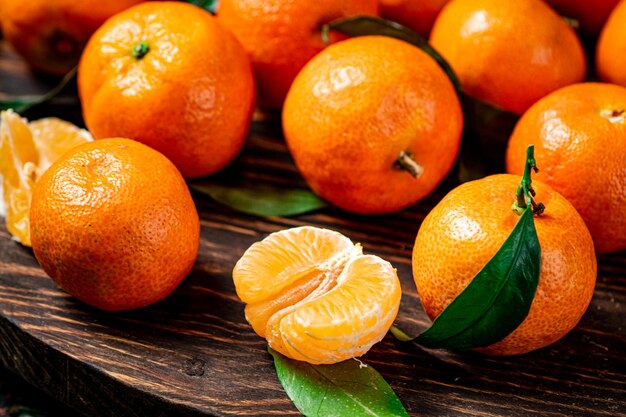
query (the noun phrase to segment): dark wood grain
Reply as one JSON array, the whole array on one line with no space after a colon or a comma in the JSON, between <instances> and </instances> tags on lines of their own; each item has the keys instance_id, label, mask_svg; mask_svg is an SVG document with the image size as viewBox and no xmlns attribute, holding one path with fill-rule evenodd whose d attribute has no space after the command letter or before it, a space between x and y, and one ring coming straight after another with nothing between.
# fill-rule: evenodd
<instances>
[{"instance_id":1,"label":"dark wood grain","mask_svg":"<svg viewBox=\"0 0 626 417\"><path fill-rule=\"evenodd\" d=\"M333 228L362 243L366 252L377 254L392 262L401 276L404 295L398 322L415 333L429 324L421 308L411 276L410 256L415 235L424 216L455 183L454 174L431 198L409 209L390 216L354 216L332 208L294 218L245 216L196 194L202 225L199 259L190 275L168 299L145 309L122 313L107 313L87 307L58 289L39 267L31 252L12 241L5 228L0 227L0 364L88 416L278 416L299 415L280 386L264 341L256 336L244 319L243 306L236 297L231 277L232 266L250 244L282 228L310 224ZM425 350L413 345L400 343L388 336L363 358L385 376L413 416L626 416L626 337L625 333L626 279L626 252L600 258L597 289L588 311L578 326L562 340L547 348L523 356L503 358ZM282 186L305 186L283 144L277 122L256 122L244 152L219 178L240 183L264 182ZM0 88L16 76L30 89L33 85L22 69L12 70L11 55L0 55ZM78 105L69 98L65 109L59 104L34 110L29 116L60 112L77 122Z\"/></svg>"}]
</instances>

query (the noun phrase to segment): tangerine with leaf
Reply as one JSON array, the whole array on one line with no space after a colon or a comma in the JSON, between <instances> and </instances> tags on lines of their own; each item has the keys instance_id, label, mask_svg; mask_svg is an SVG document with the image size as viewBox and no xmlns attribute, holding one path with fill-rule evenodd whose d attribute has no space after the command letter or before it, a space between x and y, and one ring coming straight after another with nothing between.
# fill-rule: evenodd
<instances>
[{"instance_id":1,"label":"tangerine with leaf","mask_svg":"<svg viewBox=\"0 0 626 417\"><path fill-rule=\"evenodd\" d=\"M483 353L494 355L516 355L539 349L559 340L577 324L589 305L595 287L597 264L591 236L583 220L573 206L560 194L541 182L530 182L530 169L535 166L531 150L525 166L524 176L501 174L466 183L452 190L426 217L419 230L413 251L413 274L422 305L428 316L435 320L465 289L500 249L511 233L524 210L533 210L536 236L541 249L539 281L527 315L516 328L502 339L486 346L473 346ZM506 285L512 273L523 274L531 273L533 267L519 251L513 251L507 268L497 268L503 275L488 277L499 289ZM476 314L476 321L498 306L498 292L480 299L480 305L472 310L471 314ZM515 239L529 239L530 235L521 235ZM507 316L500 316L501 321L508 320ZM517 288L513 291L528 291L523 288Z\"/></svg>"}]
</instances>

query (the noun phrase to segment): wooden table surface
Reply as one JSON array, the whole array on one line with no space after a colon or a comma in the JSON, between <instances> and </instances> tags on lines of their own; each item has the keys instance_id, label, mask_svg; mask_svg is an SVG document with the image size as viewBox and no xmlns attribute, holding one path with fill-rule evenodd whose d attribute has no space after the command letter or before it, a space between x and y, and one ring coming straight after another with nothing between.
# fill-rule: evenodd
<instances>
[{"instance_id":1,"label":"wooden table surface","mask_svg":"<svg viewBox=\"0 0 626 417\"><path fill-rule=\"evenodd\" d=\"M202 226L199 258L191 274L169 298L148 308L125 313L107 313L85 306L58 289L39 267L31 251L12 241L4 226L0 227L0 364L46 392L88 416L272 416L299 415L280 386L264 341L256 336L244 319L242 303L237 299L231 277L232 266L250 244L282 228L309 224L332 228L363 244L364 250L389 260L398 270L404 293L398 324L415 332L426 327L429 322L420 307L411 274L410 257L415 236L423 217L456 182L454 173L432 197L411 208L389 216L356 216L331 208L293 218L261 218L238 213L199 195L195 195ZM413 416L626 416L626 252L600 258L597 289L586 315L572 332L554 345L524 356L503 358L428 350L387 337L363 358L384 375ZM278 122L255 122L248 143L239 159L220 176L244 183L269 183L279 186L305 186L285 149ZM8 94L35 93L49 88L50 81L37 80L5 47L0 54L0 98ZM32 119L53 114L81 124L78 102L71 95L25 114Z\"/></svg>"}]
</instances>

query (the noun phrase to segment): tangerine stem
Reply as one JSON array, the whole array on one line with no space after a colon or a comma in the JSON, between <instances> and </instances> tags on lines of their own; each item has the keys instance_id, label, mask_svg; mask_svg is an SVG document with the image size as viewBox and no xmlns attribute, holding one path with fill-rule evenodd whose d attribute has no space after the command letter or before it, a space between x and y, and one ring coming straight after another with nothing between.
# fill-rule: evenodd
<instances>
[{"instance_id":1,"label":"tangerine stem","mask_svg":"<svg viewBox=\"0 0 626 417\"><path fill-rule=\"evenodd\" d=\"M539 170L536 165L536 162L534 156L534 145L528 145L526 153L526 161L524 171L521 182L517 189L516 196L516 200L513 206L513 210L520 216L526 208L527 209L529 204L531 205L533 213L538 215L543 213L545 206L541 203L536 203L533 197L535 196L535 192L532 186L532 180L531 175L533 170L536 174Z\"/></svg>"},{"instance_id":2,"label":"tangerine stem","mask_svg":"<svg viewBox=\"0 0 626 417\"><path fill-rule=\"evenodd\" d=\"M414 178L420 178L424 171L424 168L414 160L412 154L406 151L401 151L398 157L394 162L393 167L400 170L405 170L409 172Z\"/></svg>"},{"instance_id":3,"label":"tangerine stem","mask_svg":"<svg viewBox=\"0 0 626 417\"><path fill-rule=\"evenodd\" d=\"M132 50L132 55L137 59L142 59L150 50L150 48L147 42L143 41L141 41L134 46Z\"/></svg>"}]
</instances>

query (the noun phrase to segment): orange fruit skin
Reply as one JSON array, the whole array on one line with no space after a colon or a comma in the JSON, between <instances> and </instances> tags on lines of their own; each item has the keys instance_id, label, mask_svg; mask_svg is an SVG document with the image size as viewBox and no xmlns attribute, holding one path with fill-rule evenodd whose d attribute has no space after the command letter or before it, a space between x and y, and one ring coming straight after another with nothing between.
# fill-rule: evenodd
<instances>
[{"instance_id":1,"label":"orange fruit skin","mask_svg":"<svg viewBox=\"0 0 626 417\"><path fill-rule=\"evenodd\" d=\"M626 1L621 1L615 8L611 14L602 31L599 38L596 51L596 70L601 80L624 86L626 86L626 58L621 51L626 50L626 36L623 34L626 27Z\"/></svg>"},{"instance_id":2,"label":"orange fruit skin","mask_svg":"<svg viewBox=\"0 0 626 417\"><path fill-rule=\"evenodd\" d=\"M418 48L402 41L386 37L375 36L353 38L330 46L310 61L297 77L287 97L283 111L283 127L287 144L299 170L311 188L320 196L340 208L357 213L381 214L396 211L415 203L430 194L450 171L458 153L463 125L462 110L455 90L449 79L432 58ZM425 171L417 180L406 170L395 169L393 165L402 151L411 153Z\"/></svg>"},{"instance_id":3,"label":"orange fruit skin","mask_svg":"<svg viewBox=\"0 0 626 417\"><path fill-rule=\"evenodd\" d=\"M31 209L31 235L34 254L44 270L60 287L83 302L101 309L113 311L139 308L164 299L185 278L195 262L199 243L199 218L193 201L184 180L173 164L161 154L144 145L128 139L106 139L85 144L70 150L45 172L35 186Z\"/></svg>"},{"instance_id":4,"label":"orange fruit skin","mask_svg":"<svg viewBox=\"0 0 626 417\"><path fill-rule=\"evenodd\" d=\"M580 30L587 36L595 36L599 33L611 12L621 0L595 0L591 1L587 0L546 0L547 3L563 16L576 19L580 25Z\"/></svg>"},{"instance_id":5,"label":"orange fruit skin","mask_svg":"<svg viewBox=\"0 0 626 417\"><path fill-rule=\"evenodd\" d=\"M428 37L432 28L436 18L443 7L450 0L424 0L420 1L410 0L380 0L380 13L383 18L397 22L413 30L424 37Z\"/></svg>"},{"instance_id":6,"label":"orange fruit skin","mask_svg":"<svg viewBox=\"0 0 626 417\"><path fill-rule=\"evenodd\" d=\"M77 64L82 50L92 33L109 17L129 7L141 2L141 0L109 0L105 1L93 0L32 0L26 1L0 0L0 23L4 36L24 59L34 68L43 72L59 75L63 75Z\"/></svg>"},{"instance_id":7,"label":"orange fruit skin","mask_svg":"<svg viewBox=\"0 0 626 417\"><path fill-rule=\"evenodd\" d=\"M596 249L600 254L626 249L626 151L626 121L621 114L611 121L611 111L626 111L626 89L620 86L597 83L584 83L566 87L553 93L536 103L518 122L510 139L506 155L507 172L522 174L525 149L528 144L534 144L537 163L541 170L535 177L554 188L571 202L585 221L594 239Z\"/></svg>"},{"instance_id":8,"label":"orange fruit skin","mask_svg":"<svg viewBox=\"0 0 626 417\"><path fill-rule=\"evenodd\" d=\"M207 12L195 6L180 2L147 2L129 9L109 19L91 38L80 61L78 83L85 122L95 138L112 137L127 137L141 142L163 153L177 166L185 178L194 178L211 174L223 168L237 155L244 143L250 124L255 98L254 78L249 60L240 43ZM140 60L132 55L133 48L140 42L146 42L150 49Z\"/></svg>"},{"instance_id":9,"label":"orange fruit skin","mask_svg":"<svg viewBox=\"0 0 626 417\"><path fill-rule=\"evenodd\" d=\"M501 174L463 184L450 192L426 217L419 230L413 251L413 273L422 305L432 320L466 287L485 264L493 257L510 233L519 218L511 209L521 177ZM560 339L576 325L590 303L595 285L597 264L592 239L581 217L567 200L548 186L533 180L538 200L546 205L546 213L535 217L535 225L541 249L541 269L538 287L528 315L518 328L501 341L478 350L489 355L513 355L525 353L548 345Z\"/></svg>"},{"instance_id":10,"label":"orange fruit skin","mask_svg":"<svg viewBox=\"0 0 626 417\"><path fill-rule=\"evenodd\" d=\"M296 76L303 66L326 46L321 37L321 29L323 25L337 19L357 15L378 15L378 0L318 0L313 2L304 0L220 0L217 16L221 23L233 32L245 47L253 64L258 87L259 104L268 108L281 109L290 86Z\"/></svg>"},{"instance_id":11,"label":"orange fruit skin","mask_svg":"<svg viewBox=\"0 0 626 417\"><path fill-rule=\"evenodd\" d=\"M450 64L459 78L466 93L495 106L520 115L535 102L550 92L569 84L583 81L586 71L586 60L583 48L574 30L555 12L541 0L452 0L443 9L436 21L431 34L430 42Z\"/></svg>"}]
</instances>

